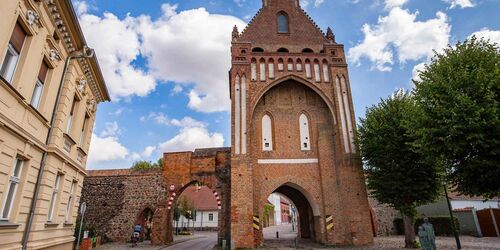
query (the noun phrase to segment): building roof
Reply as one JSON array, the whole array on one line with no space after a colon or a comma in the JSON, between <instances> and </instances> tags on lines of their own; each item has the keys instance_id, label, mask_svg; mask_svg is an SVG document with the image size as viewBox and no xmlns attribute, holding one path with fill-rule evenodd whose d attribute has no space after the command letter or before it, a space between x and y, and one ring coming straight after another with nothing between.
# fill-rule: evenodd
<instances>
[{"instance_id":1,"label":"building roof","mask_svg":"<svg viewBox=\"0 0 500 250\"><path fill-rule=\"evenodd\" d=\"M47 1L47 5L53 21L58 29L59 34L62 34L64 43L69 53L71 53L82 50L87 44L75 11L70 0L63 0L59 1ZM90 66L84 73L88 78L89 83L96 99L99 102L106 101L110 101L109 93L105 83L103 75L95 54L87 60ZM82 59L80 62L84 68L87 66L87 61ZM64 37L67 32L68 36Z\"/></svg>"},{"instance_id":2,"label":"building roof","mask_svg":"<svg viewBox=\"0 0 500 250\"><path fill-rule=\"evenodd\" d=\"M475 196L473 197L465 195L459 194L458 192L454 191L449 191L448 195L451 201L452 200L457 200L476 201L487 201L485 200L494 201L500 201L500 197L496 197L494 198L488 199L482 196Z\"/></svg>"},{"instance_id":3,"label":"building roof","mask_svg":"<svg viewBox=\"0 0 500 250\"><path fill-rule=\"evenodd\" d=\"M183 197L187 197L191 201L192 201L195 209L199 211L219 210L218 209L217 201L214 195L212 190L206 186L201 186L199 190L197 186L189 186L182 192L178 199L179 202Z\"/></svg>"}]
</instances>

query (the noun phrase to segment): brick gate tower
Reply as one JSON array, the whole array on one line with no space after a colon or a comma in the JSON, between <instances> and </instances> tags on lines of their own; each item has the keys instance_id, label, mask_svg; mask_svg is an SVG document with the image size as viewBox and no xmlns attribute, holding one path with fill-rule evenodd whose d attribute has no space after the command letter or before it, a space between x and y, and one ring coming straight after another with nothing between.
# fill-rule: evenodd
<instances>
[{"instance_id":1,"label":"brick gate tower","mask_svg":"<svg viewBox=\"0 0 500 250\"><path fill-rule=\"evenodd\" d=\"M334 34L329 27L325 35L301 8L298 0L263 0L263 6L241 34L235 27L232 36L232 67L230 71L230 92L232 103L231 197L231 243L233 247L255 247L263 244L262 226L257 221L262 217L264 204L270 194L276 192L288 197L297 208L299 216L298 225L300 238L331 245L361 245L372 243L371 219L361 162L357 155L354 143L355 121L348 74L343 45L336 43Z\"/></svg>"}]
</instances>

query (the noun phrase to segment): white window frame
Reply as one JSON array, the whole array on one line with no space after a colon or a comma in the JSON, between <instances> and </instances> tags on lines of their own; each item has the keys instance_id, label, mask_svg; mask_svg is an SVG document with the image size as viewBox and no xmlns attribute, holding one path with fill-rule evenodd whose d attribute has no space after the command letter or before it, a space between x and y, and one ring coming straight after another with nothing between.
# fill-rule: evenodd
<instances>
[{"instance_id":1,"label":"white window frame","mask_svg":"<svg viewBox=\"0 0 500 250\"><path fill-rule=\"evenodd\" d=\"M16 198L17 189L21 180L22 171L24 166L25 160L19 157L16 157L14 164L12 173L9 179L7 190L4 194L5 196L2 204L3 204L0 216L0 220L9 220L14 202ZM8 206L7 216L4 216L5 212L5 210ZM9 194L11 193L12 190L12 193L10 201L8 201ZM11 188L13 185L13 191ZM7 207L7 202L9 203ZM16 172L17 169L17 174Z\"/></svg>"},{"instance_id":2,"label":"white window frame","mask_svg":"<svg viewBox=\"0 0 500 250\"><path fill-rule=\"evenodd\" d=\"M11 43L9 41L8 47L4 55L2 62L0 66L0 73L1 71L1 70L4 66L7 53L10 53L15 59L13 64L12 61L7 65L6 76L1 75L8 83L11 83L13 77L17 68L17 67L19 60L20 55L19 54L15 49Z\"/></svg>"},{"instance_id":3,"label":"white window frame","mask_svg":"<svg viewBox=\"0 0 500 250\"><path fill-rule=\"evenodd\" d=\"M55 183L52 194L49 208L47 221L50 222L52 222L54 215L54 213L56 206L55 206L57 201L59 190L61 182L62 175L61 174L57 174Z\"/></svg>"},{"instance_id":4,"label":"white window frame","mask_svg":"<svg viewBox=\"0 0 500 250\"><path fill-rule=\"evenodd\" d=\"M66 211L65 220L66 224L68 222L70 217L72 213L72 208L73 198L75 190L75 188L77 184L77 182L73 181L71 184L70 190L69 193L67 206Z\"/></svg>"},{"instance_id":5,"label":"white window frame","mask_svg":"<svg viewBox=\"0 0 500 250\"><path fill-rule=\"evenodd\" d=\"M208 216L208 221L214 221L214 214L213 213L209 213Z\"/></svg>"},{"instance_id":6,"label":"white window frame","mask_svg":"<svg viewBox=\"0 0 500 250\"><path fill-rule=\"evenodd\" d=\"M30 105L37 109L39 108L40 103L44 88L44 83L37 78L31 101Z\"/></svg>"}]
</instances>

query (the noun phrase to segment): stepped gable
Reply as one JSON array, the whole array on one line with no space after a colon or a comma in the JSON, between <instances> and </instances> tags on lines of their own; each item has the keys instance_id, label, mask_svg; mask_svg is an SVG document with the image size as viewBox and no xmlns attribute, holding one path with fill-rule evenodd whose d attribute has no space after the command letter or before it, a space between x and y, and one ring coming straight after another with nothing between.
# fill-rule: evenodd
<instances>
[{"instance_id":1,"label":"stepped gable","mask_svg":"<svg viewBox=\"0 0 500 250\"><path fill-rule=\"evenodd\" d=\"M239 43L251 42L253 47L261 47L267 52L275 51L282 47L286 47L291 53L298 53L302 51L304 44L308 44L314 52L318 52L323 49L323 45L329 42L321 30L300 6L299 0L263 0L263 6L253 18L236 41ZM277 33L277 14L283 11L288 16L289 28L289 33Z\"/></svg>"}]
</instances>

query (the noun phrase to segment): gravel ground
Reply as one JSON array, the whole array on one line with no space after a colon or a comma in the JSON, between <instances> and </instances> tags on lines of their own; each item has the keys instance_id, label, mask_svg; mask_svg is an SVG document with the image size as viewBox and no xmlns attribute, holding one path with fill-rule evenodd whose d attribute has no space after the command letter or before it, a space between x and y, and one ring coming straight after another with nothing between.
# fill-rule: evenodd
<instances>
[{"instance_id":1,"label":"gravel ground","mask_svg":"<svg viewBox=\"0 0 500 250\"><path fill-rule=\"evenodd\" d=\"M404 236L389 236L385 237L376 237L373 245L353 248L354 247L336 247L340 249L350 249L377 250L382 249L387 250L400 249L404 249ZM480 238L468 236L461 236L460 238L463 250L476 249L486 250L491 249L500 249L500 237L492 238ZM293 242L284 240L280 242L275 240L276 241L266 241L265 246L259 249L281 249L285 250L292 249L298 249L293 246ZM455 239L452 237L437 237L436 244L439 250L443 249L448 250L456 249ZM334 247L329 247L321 246L316 243L300 242L298 248L300 249L315 249L336 248Z\"/></svg>"}]
</instances>

